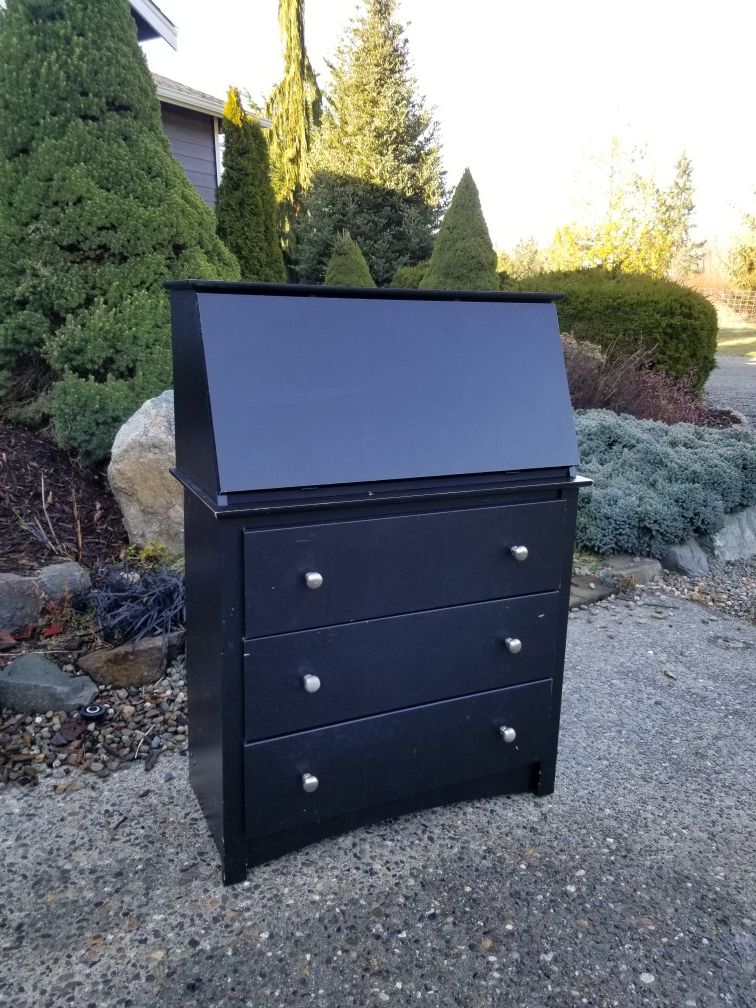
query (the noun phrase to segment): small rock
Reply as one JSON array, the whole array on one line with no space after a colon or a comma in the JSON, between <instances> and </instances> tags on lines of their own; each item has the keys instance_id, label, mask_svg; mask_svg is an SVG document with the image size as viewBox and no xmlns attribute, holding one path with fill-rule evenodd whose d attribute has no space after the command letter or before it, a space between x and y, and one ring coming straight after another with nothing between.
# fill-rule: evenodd
<instances>
[{"instance_id":1,"label":"small rock","mask_svg":"<svg viewBox=\"0 0 756 1008\"><path fill-rule=\"evenodd\" d=\"M684 574L690 577L700 577L709 574L709 561L698 540L694 538L684 543L671 547L661 558L662 568Z\"/></svg>"},{"instance_id":2,"label":"small rock","mask_svg":"<svg viewBox=\"0 0 756 1008\"><path fill-rule=\"evenodd\" d=\"M650 985L654 983L655 979L653 974L646 972L642 972L639 977L640 982L645 985Z\"/></svg>"},{"instance_id":3,"label":"small rock","mask_svg":"<svg viewBox=\"0 0 756 1008\"><path fill-rule=\"evenodd\" d=\"M0 672L0 706L19 711L32 710L74 710L91 703L99 691L94 682L86 676L74 677L65 672L50 660L40 655L30 653L18 657Z\"/></svg>"},{"instance_id":4,"label":"small rock","mask_svg":"<svg viewBox=\"0 0 756 1008\"><path fill-rule=\"evenodd\" d=\"M174 658L183 646L184 630L178 630L164 637L150 637L132 644L123 645L110 649L104 648L93 651L78 658L78 666L89 674L94 681L101 684L122 687L133 687L147 685L159 679L166 667L166 663Z\"/></svg>"},{"instance_id":5,"label":"small rock","mask_svg":"<svg viewBox=\"0 0 756 1008\"><path fill-rule=\"evenodd\" d=\"M648 557L635 557L624 554L618 554L605 558L605 565L617 576L631 578L639 586L651 584L661 580L662 572L662 566L659 561Z\"/></svg>"}]
</instances>

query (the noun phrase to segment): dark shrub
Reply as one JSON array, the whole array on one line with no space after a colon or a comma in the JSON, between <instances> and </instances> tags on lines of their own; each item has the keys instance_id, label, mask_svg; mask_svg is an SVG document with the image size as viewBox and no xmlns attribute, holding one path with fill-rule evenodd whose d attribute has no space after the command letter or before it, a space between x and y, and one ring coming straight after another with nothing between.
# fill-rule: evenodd
<instances>
[{"instance_id":1,"label":"dark shrub","mask_svg":"<svg viewBox=\"0 0 756 1008\"><path fill-rule=\"evenodd\" d=\"M716 311L709 301L697 292L667 280L595 269L570 272L543 273L526 278L520 284L520 290L550 291L563 292L567 297L556 306L562 331L605 348L612 347L629 356L640 349L649 353L653 366L679 379L690 379L694 388L701 388L714 366L717 328Z\"/></svg>"},{"instance_id":2,"label":"dark shrub","mask_svg":"<svg viewBox=\"0 0 756 1008\"><path fill-rule=\"evenodd\" d=\"M572 404L574 409L608 409L618 413L626 413L638 418L674 423L685 422L703 426L721 427L731 425L733 418L724 411L713 410L702 404L699 394L689 382L677 381L664 372L650 370L649 355L642 351L625 357L614 345L606 351L592 343L578 341L568 335L563 335L562 341Z\"/></svg>"},{"instance_id":3,"label":"dark shrub","mask_svg":"<svg viewBox=\"0 0 756 1008\"><path fill-rule=\"evenodd\" d=\"M135 641L157 633L167 633L184 625L185 609L183 576L179 571L164 564L153 566L126 562L94 573L94 587L88 601L97 619L105 642L115 645Z\"/></svg>"}]
</instances>

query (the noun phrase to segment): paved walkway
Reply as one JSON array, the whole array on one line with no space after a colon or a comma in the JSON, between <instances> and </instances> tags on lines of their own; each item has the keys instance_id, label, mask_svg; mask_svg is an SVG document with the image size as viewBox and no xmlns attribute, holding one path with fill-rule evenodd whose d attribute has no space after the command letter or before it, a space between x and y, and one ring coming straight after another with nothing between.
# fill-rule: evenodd
<instances>
[{"instance_id":1,"label":"paved walkway","mask_svg":"<svg viewBox=\"0 0 756 1008\"><path fill-rule=\"evenodd\" d=\"M571 615L560 768L555 796L540 800L528 795L465 803L365 829L311 847L254 870L246 884L222 890L215 852L187 785L184 759L163 757L151 774L134 768L57 797L47 781L33 793L0 792L0 1004L20 1008L221 1008L425 1006L436 1008L609 1008L743 1008L756 1002L756 730L756 628L688 602L650 594L642 605L613 600Z\"/></svg>"},{"instance_id":2,"label":"paved walkway","mask_svg":"<svg viewBox=\"0 0 756 1008\"><path fill-rule=\"evenodd\" d=\"M717 354L717 365L706 383L705 392L712 405L721 408L732 409L745 415L754 429L756 429L756 360L747 358Z\"/></svg>"}]
</instances>

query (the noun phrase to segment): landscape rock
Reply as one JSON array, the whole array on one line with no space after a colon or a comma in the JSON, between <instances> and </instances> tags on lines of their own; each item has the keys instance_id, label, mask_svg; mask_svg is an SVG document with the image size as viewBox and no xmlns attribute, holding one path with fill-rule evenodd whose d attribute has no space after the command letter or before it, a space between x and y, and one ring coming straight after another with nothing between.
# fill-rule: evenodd
<instances>
[{"instance_id":1,"label":"landscape rock","mask_svg":"<svg viewBox=\"0 0 756 1008\"><path fill-rule=\"evenodd\" d=\"M98 688L88 676L72 676L62 670L54 663L41 655L29 653L18 657L0 672L0 707L18 711L69 711L90 704L98 692Z\"/></svg>"},{"instance_id":2,"label":"landscape rock","mask_svg":"<svg viewBox=\"0 0 756 1008\"><path fill-rule=\"evenodd\" d=\"M183 554L183 488L168 470L175 465L174 397L171 389L147 401L120 428L114 441L108 475L111 488L121 510L130 541L139 546L159 542L175 555Z\"/></svg>"},{"instance_id":3,"label":"landscape rock","mask_svg":"<svg viewBox=\"0 0 756 1008\"><path fill-rule=\"evenodd\" d=\"M0 578L0 627L12 630L27 624L36 622L38 618L40 600L33 579L12 573L1 573Z\"/></svg>"},{"instance_id":4,"label":"landscape rock","mask_svg":"<svg viewBox=\"0 0 756 1008\"><path fill-rule=\"evenodd\" d=\"M697 577L704 576L709 573L709 564L708 559L698 540L694 538L682 544L676 545L670 548L661 559L661 564L664 569L684 574L690 577Z\"/></svg>"},{"instance_id":5,"label":"landscape rock","mask_svg":"<svg viewBox=\"0 0 756 1008\"><path fill-rule=\"evenodd\" d=\"M647 585L660 581L662 574L662 565L658 560L647 557L638 557L622 554L606 557L604 564L616 577L632 578L636 585Z\"/></svg>"},{"instance_id":6,"label":"landscape rock","mask_svg":"<svg viewBox=\"0 0 756 1008\"><path fill-rule=\"evenodd\" d=\"M717 560L730 561L745 559L756 556L756 505L727 516L723 530L701 541L711 551Z\"/></svg>"},{"instance_id":7,"label":"landscape rock","mask_svg":"<svg viewBox=\"0 0 756 1008\"><path fill-rule=\"evenodd\" d=\"M154 682L162 676L168 662L172 661L182 650L184 641L184 630L179 630L162 637L149 637L135 643L123 645L111 649L105 648L99 649L82 656L77 660L77 664L97 683L118 688L140 687Z\"/></svg>"},{"instance_id":8,"label":"landscape rock","mask_svg":"<svg viewBox=\"0 0 756 1008\"><path fill-rule=\"evenodd\" d=\"M43 568L34 577L40 591L50 598L61 599L67 594L72 595L83 593L89 591L91 587L91 580L87 571L76 562L70 561L49 565Z\"/></svg>"},{"instance_id":9,"label":"landscape rock","mask_svg":"<svg viewBox=\"0 0 756 1008\"><path fill-rule=\"evenodd\" d=\"M38 621L41 601L46 598L55 601L62 599L65 595L73 595L90 590L91 583L88 573L77 563L71 561L47 565L34 575L26 576L9 573L0 574L0 628L11 630Z\"/></svg>"}]
</instances>

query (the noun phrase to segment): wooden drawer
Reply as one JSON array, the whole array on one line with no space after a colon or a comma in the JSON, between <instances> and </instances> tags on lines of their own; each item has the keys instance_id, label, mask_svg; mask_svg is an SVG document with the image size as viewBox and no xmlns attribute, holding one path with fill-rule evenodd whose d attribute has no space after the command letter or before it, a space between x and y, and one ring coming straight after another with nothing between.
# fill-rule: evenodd
<instances>
[{"instance_id":1,"label":"wooden drawer","mask_svg":"<svg viewBox=\"0 0 756 1008\"><path fill-rule=\"evenodd\" d=\"M479 603L245 641L245 731L247 741L279 735L323 725L552 676L557 637L558 593L549 593L508 600Z\"/></svg>"},{"instance_id":2,"label":"wooden drawer","mask_svg":"<svg viewBox=\"0 0 756 1008\"><path fill-rule=\"evenodd\" d=\"M468 603L553 590L559 588L564 551L565 502L555 501L279 528L244 533L246 637L255 637ZM308 588L305 579L309 571L323 578L320 588ZM518 562L510 551L517 546L527 546L527 559Z\"/></svg>"},{"instance_id":3,"label":"wooden drawer","mask_svg":"<svg viewBox=\"0 0 756 1008\"><path fill-rule=\"evenodd\" d=\"M257 836L331 818L351 811L488 775L539 760L545 754L551 730L551 679L354 721L245 745L246 824L248 836ZM304 787L305 774L317 778L317 789L308 794ZM504 725L517 733L514 741L505 742L500 730Z\"/></svg>"}]
</instances>

